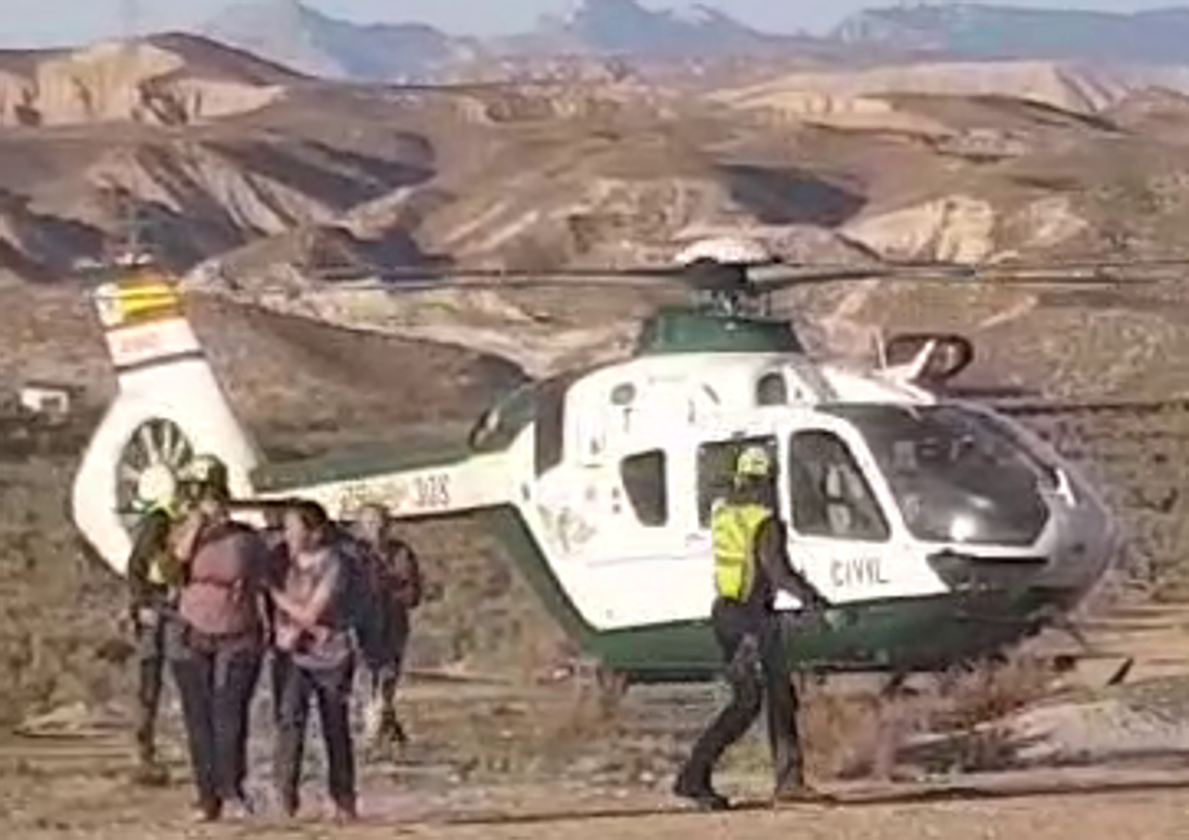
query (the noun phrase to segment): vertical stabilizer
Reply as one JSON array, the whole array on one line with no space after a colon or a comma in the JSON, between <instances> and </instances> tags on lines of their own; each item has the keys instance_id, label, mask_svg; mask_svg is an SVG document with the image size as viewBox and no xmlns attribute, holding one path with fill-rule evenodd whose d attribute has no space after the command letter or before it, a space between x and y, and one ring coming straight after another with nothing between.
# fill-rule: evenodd
<instances>
[{"instance_id":1,"label":"vertical stabilizer","mask_svg":"<svg viewBox=\"0 0 1189 840\"><path fill-rule=\"evenodd\" d=\"M218 455L227 465L235 495L250 495L249 473L259 460L257 447L235 416L194 331L185 316L176 283L161 277L145 277L105 284L92 293L118 383L118 392L88 445L74 483L71 510L76 525L99 554L119 575L125 572L132 531L141 515L163 496L172 493L178 475L198 453Z\"/></svg>"}]
</instances>

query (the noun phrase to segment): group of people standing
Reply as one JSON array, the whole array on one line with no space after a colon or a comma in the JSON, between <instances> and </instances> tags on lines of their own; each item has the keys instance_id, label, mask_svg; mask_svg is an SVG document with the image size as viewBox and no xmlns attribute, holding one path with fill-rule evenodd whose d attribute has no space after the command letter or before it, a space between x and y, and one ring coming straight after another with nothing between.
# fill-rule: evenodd
<instances>
[{"instance_id":1,"label":"group of people standing","mask_svg":"<svg viewBox=\"0 0 1189 840\"><path fill-rule=\"evenodd\" d=\"M137 733L142 775L148 780L162 779L153 744L163 665L168 661L180 695L201 820L218 820L228 807L250 814L256 809L245 788L251 704L267 658L276 730L274 784L280 809L288 816L298 812L305 734L311 706L317 706L327 756L329 793L339 820L357 817L354 743L351 730L351 698L358 662L365 664L369 679L366 731L370 741L404 741L405 735L395 713L394 692L409 631L409 612L421 602L421 577L415 555L391 533L391 522L382 506L365 508L351 530L331 521L321 504L300 499L269 509L264 530L258 530L232 519L226 468L214 458L197 458L179 491L146 516L129 562L133 616L138 639L141 684Z\"/></svg>"},{"instance_id":2,"label":"group of people standing","mask_svg":"<svg viewBox=\"0 0 1189 840\"><path fill-rule=\"evenodd\" d=\"M215 459L201 458L179 492L146 516L129 563L133 611L140 647L140 719L137 731L143 768L154 775L153 731L164 661L170 661L181 697L201 819L217 820L228 805L250 813L255 809L245 791L250 706L265 658L270 657L276 743L274 781L281 811L290 816L298 811L305 732L312 704L317 706L327 753L329 793L339 819L356 818L355 756L350 723L350 702L357 661L362 659L370 675L367 729L370 739L405 739L392 702L409 628L409 613L421 600L420 572L413 552L392 534L386 510L375 505L362 510L352 532L331 521L319 503L301 499L268 510L263 532L232 520L226 468ZM777 801L803 801L821 798L806 782L782 622L773 606L778 589L798 597L811 618L833 623L832 604L788 562L786 529L778 514L772 457L763 447L747 447L738 456L730 490L712 509L715 598L710 618L733 697L700 737L674 783L674 793L712 811L731 806L712 786L712 772L723 752L746 732L766 704Z\"/></svg>"}]
</instances>

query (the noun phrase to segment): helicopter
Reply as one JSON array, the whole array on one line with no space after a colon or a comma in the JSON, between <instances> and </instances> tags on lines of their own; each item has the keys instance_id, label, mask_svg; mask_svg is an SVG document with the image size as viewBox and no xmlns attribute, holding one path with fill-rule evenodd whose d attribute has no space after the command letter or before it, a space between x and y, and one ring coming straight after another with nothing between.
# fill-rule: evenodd
<instances>
[{"instance_id":1,"label":"helicopter","mask_svg":"<svg viewBox=\"0 0 1189 840\"><path fill-rule=\"evenodd\" d=\"M125 575L132 531L146 506L176 489L179 474L197 453L212 453L227 463L237 504L247 510L293 498L319 500L337 519L348 520L366 503L381 502L397 520L475 517L498 535L534 593L583 654L623 683L712 681L720 676L720 655L708 623L713 591L710 509L730 483L736 457L744 447L761 446L770 453L793 566L833 603L828 622L805 624L803 604L783 592L775 605L784 620L787 655L798 670L823 674L939 672L1001 652L1059 621L1094 588L1121 547L1120 527L1101 493L1076 467L1020 422L984 403L945 395L940 386L972 361L971 347L960 335L908 334L887 344L903 359L863 369L811 357L791 322L766 315L771 291L803 285L876 279L975 283L987 271L1009 284L1113 284L1100 262L1045 268L927 264L825 268L781 264L757 244L733 238L696 241L667 266L622 271L470 272L496 288L528 288L564 282L678 284L700 297L693 305L661 307L644 321L631 356L531 382L503 397L464 432L293 462L266 463L251 433L238 421L183 310L187 291L170 278L152 275L103 283L91 291L119 388L83 454L71 495L72 521L114 572ZM442 288L441 275L409 269L366 281L395 294Z\"/></svg>"}]
</instances>

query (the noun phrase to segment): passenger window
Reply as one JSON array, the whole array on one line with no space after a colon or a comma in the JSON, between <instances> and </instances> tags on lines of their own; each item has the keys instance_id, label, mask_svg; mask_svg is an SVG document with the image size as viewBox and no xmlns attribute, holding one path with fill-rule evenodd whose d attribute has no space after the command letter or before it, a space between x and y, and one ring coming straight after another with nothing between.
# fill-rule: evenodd
<instances>
[{"instance_id":1,"label":"passenger window","mask_svg":"<svg viewBox=\"0 0 1189 840\"><path fill-rule=\"evenodd\" d=\"M758 445L767 449L773 465L777 464L777 452L776 439L770 435L705 444L698 449L698 507L699 523L702 528L709 527L711 509L715 501L726 496L732 488L736 461L743 449L749 446Z\"/></svg>"},{"instance_id":2,"label":"passenger window","mask_svg":"<svg viewBox=\"0 0 1189 840\"><path fill-rule=\"evenodd\" d=\"M802 535L885 542L890 536L890 529L869 485L847 445L835 434L819 430L795 433L791 440L789 464L790 497L794 529Z\"/></svg>"},{"instance_id":3,"label":"passenger window","mask_svg":"<svg viewBox=\"0 0 1189 840\"><path fill-rule=\"evenodd\" d=\"M787 387L784 376L778 372L769 372L758 380L756 388L756 402L758 406L767 406L786 405L788 401Z\"/></svg>"},{"instance_id":4,"label":"passenger window","mask_svg":"<svg viewBox=\"0 0 1189 840\"><path fill-rule=\"evenodd\" d=\"M650 527L661 527L668 523L668 514L666 480L666 460L664 451L655 450L623 458L620 469L622 482L637 518L644 525Z\"/></svg>"}]
</instances>

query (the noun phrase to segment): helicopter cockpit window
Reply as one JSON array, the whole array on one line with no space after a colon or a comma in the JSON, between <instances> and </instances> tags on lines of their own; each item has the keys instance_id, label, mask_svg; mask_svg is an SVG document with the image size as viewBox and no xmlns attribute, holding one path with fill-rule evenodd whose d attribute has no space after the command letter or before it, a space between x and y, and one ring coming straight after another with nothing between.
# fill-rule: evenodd
<instances>
[{"instance_id":1,"label":"helicopter cockpit window","mask_svg":"<svg viewBox=\"0 0 1189 840\"><path fill-rule=\"evenodd\" d=\"M1030 545L1038 538L1049 518L1043 491L1054 483L1054 473L1002 425L983 414L950 404L909 408L884 405L832 407L831 411L849 420L863 434L903 513L906 525L917 539L938 542L1022 546Z\"/></svg>"},{"instance_id":2,"label":"helicopter cockpit window","mask_svg":"<svg viewBox=\"0 0 1189 840\"><path fill-rule=\"evenodd\" d=\"M765 374L757 381L756 390L756 405L761 406L787 405L788 399L787 386L783 374L774 371Z\"/></svg>"},{"instance_id":3,"label":"helicopter cockpit window","mask_svg":"<svg viewBox=\"0 0 1189 840\"><path fill-rule=\"evenodd\" d=\"M709 528L711 509L715 501L726 496L732 490L736 462L743 449L757 444L767 449L773 464L777 463L777 438L770 436L758 436L705 444L700 447L698 453L698 505L699 525L704 528Z\"/></svg>"},{"instance_id":4,"label":"helicopter cockpit window","mask_svg":"<svg viewBox=\"0 0 1189 840\"><path fill-rule=\"evenodd\" d=\"M472 448L479 452L498 451L506 448L525 426L534 419L537 409L537 388L532 384L519 387L496 405L486 411L471 430L469 441Z\"/></svg>"},{"instance_id":5,"label":"helicopter cockpit window","mask_svg":"<svg viewBox=\"0 0 1189 840\"><path fill-rule=\"evenodd\" d=\"M640 523L649 527L662 527L668 523L668 511L666 481L666 458L663 450L653 450L627 457L622 460L620 467L621 479L632 507Z\"/></svg>"},{"instance_id":6,"label":"helicopter cockpit window","mask_svg":"<svg viewBox=\"0 0 1189 840\"><path fill-rule=\"evenodd\" d=\"M789 462L790 496L793 524L796 531L803 535L867 541L886 541L890 536L890 528L868 483L847 445L833 433L822 430L797 432L791 439Z\"/></svg>"}]
</instances>

